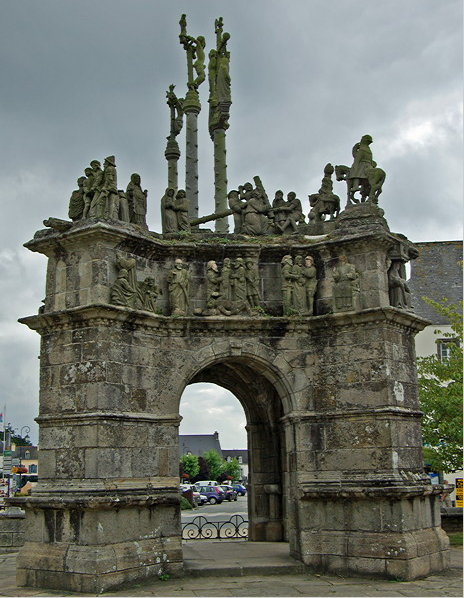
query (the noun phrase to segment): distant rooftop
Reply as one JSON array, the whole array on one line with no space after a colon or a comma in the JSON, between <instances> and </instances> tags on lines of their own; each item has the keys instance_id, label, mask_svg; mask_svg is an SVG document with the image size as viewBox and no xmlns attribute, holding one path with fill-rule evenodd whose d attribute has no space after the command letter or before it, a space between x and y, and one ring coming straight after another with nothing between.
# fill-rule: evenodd
<instances>
[{"instance_id":1,"label":"distant rooftop","mask_svg":"<svg viewBox=\"0 0 464 598\"><path fill-rule=\"evenodd\" d=\"M212 449L216 450L220 456L222 452L218 432L214 432L213 434L207 435L179 435L179 456L190 453L197 456L203 456L204 453Z\"/></svg>"},{"instance_id":2,"label":"distant rooftop","mask_svg":"<svg viewBox=\"0 0 464 598\"><path fill-rule=\"evenodd\" d=\"M429 320L435 325L448 324L447 320L421 299L425 296L440 303L445 296L449 303L459 304L463 297L463 272L462 268L463 252L463 241L439 241L437 242L420 242L414 243L419 252L418 258L411 261L411 276L408 282L412 295L412 303L415 313L419 316Z\"/></svg>"}]
</instances>

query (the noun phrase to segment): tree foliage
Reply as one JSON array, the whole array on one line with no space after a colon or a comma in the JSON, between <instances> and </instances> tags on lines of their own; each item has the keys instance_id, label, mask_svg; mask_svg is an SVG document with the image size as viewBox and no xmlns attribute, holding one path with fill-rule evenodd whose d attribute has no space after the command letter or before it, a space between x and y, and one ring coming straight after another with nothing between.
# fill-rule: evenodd
<instances>
[{"instance_id":1,"label":"tree foliage","mask_svg":"<svg viewBox=\"0 0 464 598\"><path fill-rule=\"evenodd\" d=\"M442 303L426 298L423 299L438 312L445 316L450 323L452 332L448 333L435 332L449 338L450 357L441 359L436 355L418 358L418 369L419 399L424 416L422 420L424 448L424 459L433 471L452 472L462 469L463 463L463 444L462 439L463 417L463 347L463 328L462 301L458 307L444 299Z\"/></svg>"},{"instance_id":2,"label":"tree foliage","mask_svg":"<svg viewBox=\"0 0 464 598\"><path fill-rule=\"evenodd\" d=\"M190 479L194 478L199 474L200 468L197 456L190 454L185 454L181 456L180 460L182 467L183 472L189 475Z\"/></svg>"},{"instance_id":3,"label":"tree foliage","mask_svg":"<svg viewBox=\"0 0 464 598\"><path fill-rule=\"evenodd\" d=\"M234 480L238 480L240 477L240 465L237 458L233 458L229 461L225 460L223 463L222 471L222 475L223 475L225 479L230 476Z\"/></svg>"},{"instance_id":4,"label":"tree foliage","mask_svg":"<svg viewBox=\"0 0 464 598\"><path fill-rule=\"evenodd\" d=\"M214 448L204 453L204 458L208 466L210 474L210 478L208 479L214 480L218 479L222 471L222 465L223 461L221 456L219 454Z\"/></svg>"}]
</instances>

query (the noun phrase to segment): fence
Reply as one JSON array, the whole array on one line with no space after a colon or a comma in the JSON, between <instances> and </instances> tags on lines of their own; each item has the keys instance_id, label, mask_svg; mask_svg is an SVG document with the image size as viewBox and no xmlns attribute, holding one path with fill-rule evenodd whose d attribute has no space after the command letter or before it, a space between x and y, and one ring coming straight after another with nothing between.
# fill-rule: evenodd
<instances>
[{"instance_id":1,"label":"fence","mask_svg":"<svg viewBox=\"0 0 464 598\"><path fill-rule=\"evenodd\" d=\"M183 540L219 539L246 539L248 536L248 521L244 519L241 515L233 515L228 521L219 521L215 522L209 521L203 516L196 516L193 520L182 525L182 536Z\"/></svg>"}]
</instances>

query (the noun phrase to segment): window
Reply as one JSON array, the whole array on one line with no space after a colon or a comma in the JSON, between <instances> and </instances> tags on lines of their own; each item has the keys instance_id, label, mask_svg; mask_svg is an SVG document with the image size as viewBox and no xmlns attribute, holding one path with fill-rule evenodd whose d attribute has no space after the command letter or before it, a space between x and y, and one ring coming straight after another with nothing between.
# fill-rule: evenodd
<instances>
[{"instance_id":1,"label":"window","mask_svg":"<svg viewBox=\"0 0 464 598\"><path fill-rule=\"evenodd\" d=\"M451 354L450 348L452 343L456 344L458 342L454 339L438 339L437 343L438 356L440 360L450 359Z\"/></svg>"},{"instance_id":2,"label":"window","mask_svg":"<svg viewBox=\"0 0 464 598\"><path fill-rule=\"evenodd\" d=\"M30 451L26 450L28 451L25 451L24 459L29 460L30 458Z\"/></svg>"},{"instance_id":3,"label":"window","mask_svg":"<svg viewBox=\"0 0 464 598\"><path fill-rule=\"evenodd\" d=\"M238 461L241 465L242 461L242 456L239 456L238 459Z\"/></svg>"}]
</instances>

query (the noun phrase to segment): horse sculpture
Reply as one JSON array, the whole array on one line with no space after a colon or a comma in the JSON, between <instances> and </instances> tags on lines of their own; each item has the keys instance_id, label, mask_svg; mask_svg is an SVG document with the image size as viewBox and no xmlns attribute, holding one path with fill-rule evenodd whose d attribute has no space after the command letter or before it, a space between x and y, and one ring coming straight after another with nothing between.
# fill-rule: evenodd
<instances>
[{"instance_id":1,"label":"horse sculpture","mask_svg":"<svg viewBox=\"0 0 464 598\"><path fill-rule=\"evenodd\" d=\"M353 186L354 179L349 177L351 168L344 165L336 165L335 169L336 181L347 181L347 204L357 204L361 202L370 201L375 204L378 204L378 198L382 191L382 187L386 177L385 171L377 167L374 161L371 166L366 167L365 172L366 178L358 179L360 184L355 187ZM359 200L355 195L358 191L361 196Z\"/></svg>"}]
</instances>

